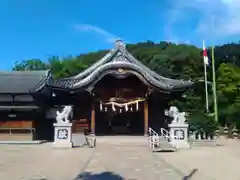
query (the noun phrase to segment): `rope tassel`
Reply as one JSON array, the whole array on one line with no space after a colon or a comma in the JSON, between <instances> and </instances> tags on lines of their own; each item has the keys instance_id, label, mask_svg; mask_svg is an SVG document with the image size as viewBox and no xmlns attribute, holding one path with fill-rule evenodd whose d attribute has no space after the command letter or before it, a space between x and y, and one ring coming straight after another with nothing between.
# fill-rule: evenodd
<instances>
[{"instance_id":1,"label":"rope tassel","mask_svg":"<svg viewBox=\"0 0 240 180\"><path fill-rule=\"evenodd\" d=\"M112 111L117 112L115 111L120 111L120 112L125 109L126 112L130 111L134 111L134 110L138 111L140 110L139 103L145 100L146 99L141 98L141 100L139 97L139 99L123 103L113 101L105 102L100 102L100 110L107 111L107 108L110 108L106 106L110 105L111 107L112 105ZM116 105L119 108L117 109L116 110Z\"/></svg>"}]
</instances>

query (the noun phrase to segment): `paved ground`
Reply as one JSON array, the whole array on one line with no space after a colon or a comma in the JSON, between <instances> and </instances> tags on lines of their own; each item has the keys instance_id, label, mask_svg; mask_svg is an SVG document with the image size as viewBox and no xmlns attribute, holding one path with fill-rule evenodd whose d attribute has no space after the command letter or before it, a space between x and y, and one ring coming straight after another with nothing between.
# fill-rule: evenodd
<instances>
[{"instance_id":1,"label":"paved ground","mask_svg":"<svg viewBox=\"0 0 240 180\"><path fill-rule=\"evenodd\" d=\"M90 149L86 148L60 149L53 149L50 143L39 145L0 145L0 180L75 180L86 179L121 180L125 179L134 180L191 180L211 180L215 179L220 180L240 180L239 161L240 163L240 142L234 142L232 141L224 142L225 146L217 147L200 147L187 150L183 150L173 153L157 153L153 154L149 151L148 147L143 144L141 139L133 144L129 141L120 143L117 138L113 143L107 143L109 140L103 139L98 141L97 148Z\"/></svg>"}]
</instances>

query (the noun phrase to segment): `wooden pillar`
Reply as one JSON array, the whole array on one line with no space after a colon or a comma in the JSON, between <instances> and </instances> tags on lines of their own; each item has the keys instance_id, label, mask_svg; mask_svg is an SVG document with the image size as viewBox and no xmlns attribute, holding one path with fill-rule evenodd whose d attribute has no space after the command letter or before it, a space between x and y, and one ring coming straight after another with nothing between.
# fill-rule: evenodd
<instances>
[{"instance_id":1,"label":"wooden pillar","mask_svg":"<svg viewBox=\"0 0 240 180\"><path fill-rule=\"evenodd\" d=\"M146 99L144 102L144 135L148 135L148 127L149 129L148 125L149 127L148 122L148 103Z\"/></svg>"},{"instance_id":2,"label":"wooden pillar","mask_svg":"<svg viewBox=\"0 0 240 180\"><path fill-rule=\"evenodd\" d=\"M95 134L95 107L93 102L91 112L91 133L94 134Z\"/></svg>"}]
</instances>

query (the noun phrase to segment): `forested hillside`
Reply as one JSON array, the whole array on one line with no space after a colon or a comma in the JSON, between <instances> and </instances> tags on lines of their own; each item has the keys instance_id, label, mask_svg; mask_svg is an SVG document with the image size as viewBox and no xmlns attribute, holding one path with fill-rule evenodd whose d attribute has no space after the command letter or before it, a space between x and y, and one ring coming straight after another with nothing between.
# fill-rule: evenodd
<instances>
[{"instance_id":1,"label":"forested hillside","mask_svg":"<svg viewBox=\"0 0 240 180\"><path fill-rule=\"evenodd\" d=\"M155 71L164 76L180 79L204 79L202 50L194 46L183 44L178 45L165 42L155 43L149 41L136 44L128 44L127 48L136 58ZM238 87L240 84L240 44L236 43L228 44L215 47L216 74L217 84L217 90L219 113L219 121L223 126L225 123L239 126L240 122L238 119L240 116L240 95ZM75 75L88 67L107 53L109 51L100 51L86 54L82 54L76 57L72 56L64 58L60 58L56 56L52 57L46 63L39 59L33 59L20 62L16 62L16 63L12 70L32 70L51 69L55 77L63 77ZM186 93L186 97L183 99L176 99L175 104L183 110L197 114L203 113L205 108L204 91L204 83L200 83L195 86L195 88ZM212 91L210 85L209 90L210 111L213 111L212 104L212 96L211 98ZM208 68L208 80L212 82L212 77L211 64ZM211 51L208 54L210 59Z\"/></svg>"}]
</instances>

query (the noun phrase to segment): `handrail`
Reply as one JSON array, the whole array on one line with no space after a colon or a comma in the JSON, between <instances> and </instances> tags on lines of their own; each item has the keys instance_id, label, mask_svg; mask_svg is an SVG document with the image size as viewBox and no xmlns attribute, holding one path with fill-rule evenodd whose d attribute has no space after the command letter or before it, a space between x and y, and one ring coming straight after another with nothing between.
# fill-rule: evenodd
<instances>
[{"instance_id":1,"label":"handrail","mask_svg":"<svg viewBox=\"0 0 240 180\"><path fill-rule=\"evenodd\" d=\"M178 142L179 138L176 136L170 134L169 131L165 130L167 129L162 128L160 129L161 135L162 136L163 136L168 139L171 143L173 147L178 149Z\"/></svg>"},{"instance_id":2,"label":"handrail","mask_svg":"<svg viewBox=\"0 0 240 180\"><path fill-rule=\"evenodd\" d=\"M166 129L162 128L160 129L161 135L165 135L163 136L168 138L169 136L170 139L168 140L171 140L171 135L170 134Z\"/></svg>"},{"instance_id":3,"label":"handrail","mask_svg":"<svg viewBox=\"0 0 240 180\"><path fill-rule=\"evenodd\" d=\"M149 135L155 135L159 136L159 134L150 127L149 128Z\"/></svg>"},{"instance_id":4,"label":"handrail","mask_svg":"<svg viewBox=\"0 0 240 180\"><path fill-rule=\"evenodd\" d=\"M159 143L159 134L156 132L150 127L149 128L149 144L150 148L154 151L156 146L156 143Z\"/></svg>"}]
</instances>

